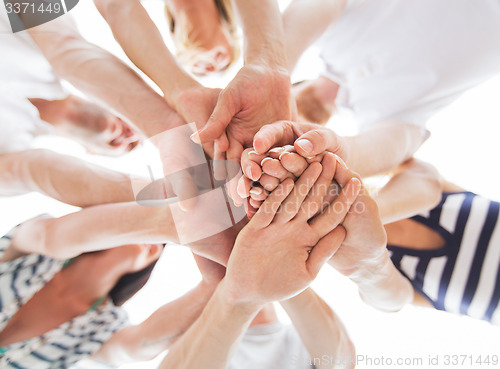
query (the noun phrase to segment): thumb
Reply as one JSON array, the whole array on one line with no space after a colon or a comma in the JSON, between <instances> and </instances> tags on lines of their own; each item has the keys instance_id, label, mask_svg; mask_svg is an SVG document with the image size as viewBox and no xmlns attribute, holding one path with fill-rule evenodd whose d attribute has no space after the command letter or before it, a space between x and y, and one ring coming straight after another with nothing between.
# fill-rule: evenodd
<instances>
[{"instance_id":1,"label":"thumb","mask_svg":"<svg viewBox=\"0 0 500 369\"><path fill-rule=\"evenodd\" d=\"M341 245L345 238L346 234L346 230L342 226L338 226L330 232L317 243L313 248L306 263L310 274L315 279L323 265L326 264L337 251Z\"/></svg>"},{"instance_id":2,"label":"thumb","mask_svg":"<svg viewBox=\"0 0 500 369\"><path fill-rule=\"evenodd\" d=\"M324 152L327 151L334 153L338 155L342 155L342 138L330 129L320 128L318 129L314 129L303 134L295 141L294 146L297 152L304 157L312 157Z\"/></svg>"},{"instance_id":3,"label":"thumb","mask_svg":"<svg viewBox=\"0 0 500 369\"><path fill-rule=\"evenodd\" d=\"M213 141L223 135L227 127L233 118L238 112L231 98L228 98L229 94L222 92L219 96L219 98L212 114L204 127L191 135L191 139L196 143L201 144L207 142Z\"/></svg>"}]
</instances>

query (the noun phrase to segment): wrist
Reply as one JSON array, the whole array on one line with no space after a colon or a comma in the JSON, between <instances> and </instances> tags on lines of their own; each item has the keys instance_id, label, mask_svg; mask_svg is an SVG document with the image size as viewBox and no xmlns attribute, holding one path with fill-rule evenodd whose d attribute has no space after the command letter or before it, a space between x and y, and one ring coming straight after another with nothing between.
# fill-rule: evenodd
<instances>
[{"instance_id":1,"label":"wrist","mask_svg":"<svg viewBox=\"0 0 500 369\"><path fill-rule=\"evenodd\" d=\"M288 311L290 309L295 308L301 311L306 311L314 302L315 298L315 294L311 288L307 288L307 289L297 295L286 300L280 301L280 303L284 309Z\"/></svg>"},{"instance_id":2,"label":"wrist","mask_svg":"<svg viewBox=\"0 0 500 369\"><path fill-rule=\"evenodd\" d=\"M265 302L257 301L253 301L244 297L238 293L234 293L233 289L229 285L225 277L219 284L216 290L216 292L221 302L225 307L226 309L235 313L242 316L248 316L252 318L260 311L265 304Z\"/></svg>"},{"instance_id":3,"label":"wrist","mask_svg":"<svg viewBox=\"0 0 500 369\"><path fill-rule=\"evenodd\" d=\"M163 93L164 97L167 102L174 110L179 111L178 101L180 96L185 92L189 90L202 87L201 84L192 78L184 71L179 71L176 77L172 78L166 78L159 86Z\"/></svg>"},{"instance_id":4,"label":"wrist","mask_svg":"<svg viewBox=\"0 0 500 369\"><path fill-rule=\"evenodd\" d=\"M361 287L366 286L370 286L386 279L392 271L393 266L386 248L381 253L366 260L359 261L356 266L348 270L341 270L339 271Z\"/></svg>"},{"instance_id":5,"label":"wrist","mask_svg":"<svg viewBox=\"0 0 500 369\"><path fill-rule=\"evenodd\" d=\"M357 284L360 296L364 301L374 307L384 311L397 311L407 304L410 303L413 297L413 289L410 282L397 270L390 259L386 249L382 257L378 259L378 262L370 263L350 273L349 278Z\"/></svg>"}]
</instances>

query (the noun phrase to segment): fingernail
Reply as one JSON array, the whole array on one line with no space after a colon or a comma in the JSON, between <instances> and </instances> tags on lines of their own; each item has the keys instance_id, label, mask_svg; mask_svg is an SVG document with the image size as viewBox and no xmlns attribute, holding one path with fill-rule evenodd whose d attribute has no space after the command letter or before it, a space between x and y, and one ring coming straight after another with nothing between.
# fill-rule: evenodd
<instances>
[{"instance_id":1,"label":"fingernail","mask_svg":"<svg viewBox=\"0 0 500 369\"><path fill-rule=\"evenodd\" d=\"M198 144L201 144L200 134L199 133L200 131L199 130L195 132L191 135L190 134L190 139L194 142Z\"/></svg>"},{"instance_id":2,"label":"fingernail","mask_svg":"<svg viewBox=\"0 0 500 369\"><path fill-rule=\"evenodd\" d=\"M285 151L281 153L279 157L279 161L280 160L284 157L282 156L289 155L292 153Z\"/></svg>"},{"instance_id":3,"label":"fingernail","mask_svg":"<svg viewBox=\"0 0 500 369\"><path fill-rule=\"evenodd\" d=\"M262 167L266 161L273 160L272 158L268 157L267 157L263 159L260 164L261 166Z\"/></svg>"},{"instance_id":4,"label":"fingernail","mask_svg":"<svg viewBox=\"0 0 500 369\"><path fill-rule=\"evenodd\" d=\"M247 165L245 168L245 174L248 178L252 179L252 170L251 172L252 167L251 165Z\"/></svg>"},{"instance_id":5,"label":"fingernail","mask_svg":"<svg viewBox=\"0 0 500 369\"><path fill-rule=\"evenodd\" d=\"M314 147L313 146L312 142L306 139L299 139L295 144L305 152L308 153L312 152Z\"/></svg>"},{"instance_id":6,"label":"fingernail","mask_svg":"<svg viewBox=\"0 0 500 369\"><path fill-rule=\"evenodd\" d=\"M259 188L259 187L256 187L252 188L249 192L252 194L256 195L260 195L262 193L262 189Z\"/></svg>"},{"instance_id":7,"label":"fingernail","mask_svg":"<svg viewBox=\"0 0 500 369\"><path fill-rule=\"evenodd\" d=\"M251 172L251 176L250 178L255 181L257 181L260 177L261 173L259 173L259 171L255 168L252 166L250 170Z\"/></svg>"}]
</instances>

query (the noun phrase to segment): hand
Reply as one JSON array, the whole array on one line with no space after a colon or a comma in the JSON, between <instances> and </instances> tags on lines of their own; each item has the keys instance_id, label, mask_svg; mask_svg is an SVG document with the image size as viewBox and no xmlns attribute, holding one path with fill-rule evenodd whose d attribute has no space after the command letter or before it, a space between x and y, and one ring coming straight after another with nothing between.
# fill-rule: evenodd
<instances>
[{"instance_id":1,"label":"hand","mask_svg":"<svg viewBox=\"0 0 500 369\"><path fill-rule=\"evenodd\" d=\"M257 153L262 154L268 151L275 146L294 145L296 151L302 156L306 158L316 156L326 151L331 152L341 157L344 161L348 161L349 150L344 141L343 137L339 136L332 130L318 124L283 121L279 121L264 127L255 135L253 143L254 148Z\"/></svg>"},{"instance_id":2,"label":"hand","mask_svg":"<svg viewBox=\"0 0 500 369\"><path fill-rule=\"evenodd\" d=\"M382 266L387 262L387 237L379 215L377 204L370 196L367 190L362 185L359 194L342 224L347 231L347 235L341 246L335 255L328 263L344 275L351 276L355 275L359 271L368 268ZM338 167L336 180L342 186L349 182L354 178L360 178L357 174L348 169L342 162Z\"/></svg>"},{"instance_id":3,"label":"hand","mask_svg":"<svg viewBox=\"0 0 500 369\"><path fill-rule=\"evenodd\" d=\"M292 179L286 179L274 190L249 223L239 234L228 264L224 287L228 297L237 302L244 302L264 303L289 298L305 289L314 279L325 262L331 258L345 237L345 231L340 225L359 191L360 182L356 177L346 183L343 190L333 203L325 207L325 200L328 196L328 190L336 174L336 161L334 155L326 155L321 163L313 163L307 168L294 186ZM314 216L321 210L321 215Z\"/></svg>"},{"instance_id":4,"label":"hand","mask_svg":"<svg viewBox=\"0 0 500 369\"><path fill-rule=\"evenodd\" d=\"M199 130L209 119L216 105L221 90L217 89L207 88L193 81L190 87L184 88L170 97L168 102L173 106L176 111L186 122L190 123L194 122ZM212 158L216 160L223 160L223 157L214 158L214 141L203 143L203 150Z\"/></svg>"},{"instance_id":5,"label":"hand","mask_svg":"<svg viewBox=\"0 0 500 369\"><path fill-rule=\"evenodd\" d=\"M243 149L251 146L254 135L264 125L279 119L291 119L294 108L290 90L290 80L288 72L281 68L272 68L262 65L255 65L249 64L242 67L230 84L221 92L214 110L205 127L196 133L192 139L199 143L203 143L215 140L219 150L226 153L227 159L239 162Z\"/></svg>"},{"instance_id":6,"label":"hand","mask_svg":"<svg viewBox=\"0 0 500 369\"><path fill-rule=\"evenodd\" d=\"M310 123L301 123L286 121L279 121L272 124L266 125L259 130L253 139L254 153L250 150L243 153L241 159L241 165L244 174L248 179L245 184L239 186L247 185L251 181L262 181L261 177L263 174L260 162L268 153L272 154L272 148L288 145L293 145L294 150L288 148L283 151L290 152L295 152L305 158L309 158L308 161L321 160L321 156L326 150L340 156L344 161L349 155L348 148L342 137L337 135L334 131L316 124ZM276 180L270 180L271 183L276 183ZM265 182L270 179L267 178L263 180ZM289 161L290 157L285 160Z\"/></svg>"},{"instance_id":7,"label":"hand","mask_svg":"<svg viewBox=\"0 0 500 369\"><path fill-rule=\"evenodd\" d=\"M235 195L232 195L236 205L245 204L248 216L252 216L255 211L267 197L269 193L275 189L281 181L287 178L291 178L295 181L303 172L307 168L309 164L306 160L296 153L293 146L289 145L282 147L275 147L266 154L261 155L250 149L245 150L242 156L242 163L247 163L250 161L255 168L247 164L245 168L245 175L240 177L238 183ZM259 169L259 175L258 181L252 181L250 177L255 178L254 173L249 172L255 169ZM240 199L248 199L248 203L246 203Z\"/></svg>"}]
</instances>

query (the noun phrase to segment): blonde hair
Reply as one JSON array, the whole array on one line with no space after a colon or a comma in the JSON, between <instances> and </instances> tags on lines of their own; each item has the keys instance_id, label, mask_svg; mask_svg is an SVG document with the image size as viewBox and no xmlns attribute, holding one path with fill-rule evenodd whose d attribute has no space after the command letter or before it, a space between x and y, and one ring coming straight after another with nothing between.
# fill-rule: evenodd
<instances>
[{"instance_id":1,"label":"blonde hair","mask_svg":"<svg viewBox=\"0 0 500 369\"><path fill-rule=\"evenodd\" d=\"M201 49L199 46L191 42L188 38L188 33L186 29L181 29L174 33L175 27L175 22L173 17L167 6L165 6L165 13L170 31L176 51L177 57L180 63L186 67L191 67L196 61L196 57ZM214 0L222 24L223 32L225 33L231 47L231 59L228 65L228 68L235 62L237 61L240 55L240 47L237 24L232 4L232 0Z\"/></svg>"}]
</instances>

